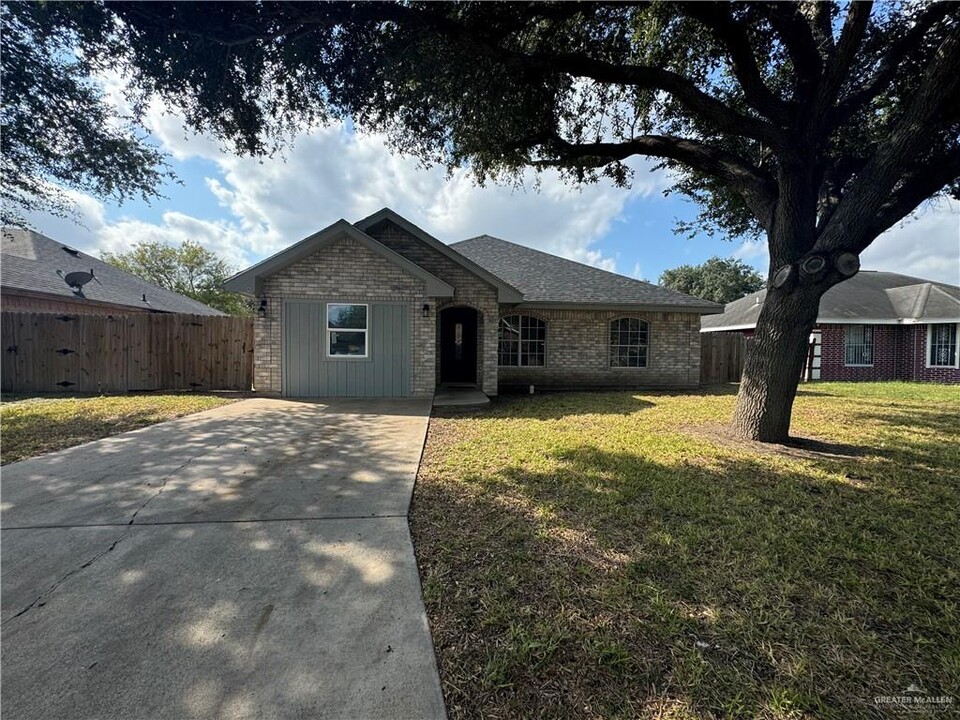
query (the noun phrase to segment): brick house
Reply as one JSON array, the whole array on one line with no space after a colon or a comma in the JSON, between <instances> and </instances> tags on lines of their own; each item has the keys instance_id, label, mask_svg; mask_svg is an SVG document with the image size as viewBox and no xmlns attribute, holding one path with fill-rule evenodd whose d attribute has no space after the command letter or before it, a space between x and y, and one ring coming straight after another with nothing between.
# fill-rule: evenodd
<instances>
[{"instance_id":1,"label":"brick house","mask_svg":"<svg viewBox=\"0 0 960 720\"><path fill-rule=\"evenodd\" d=\"M842 381L873 381L896 380L947 383L960 383L960 351L957 344L960 331L960 287L887 272L861 271L852 278L830 289L821 300L817 323L812 334L806 373L808 379ZM749 336L753 333L766 291L759 291L726 305L723 313L704 318L700 332L740 332Z\"/></svg>"},{"instance_id":2,"label":"brick house","mask_svg":"<svg viewBox=\"0 0 960 720\"><path fill-rule=\"evenodd\" d=\"M491 396L509 387L611 387L687 388L699 385L699 335L701 315L722 310L720 305L487 236L447 245L386 208L356 223L339 221L229 279L225 288L257 298L258 316L255 322L255 390L290 397L337 396L356 397L431 396L438 386L474 386Z\"/></svg>"},{"instance_id":3,"label":"brick house","mask_svg":"<svg viewBox=\"0 0 960 720\"><path fill-rule=\"evenodd\" d=\"M146 313L162 313L208 315L225 315L221 311L185 296L158 286L46 236L30 230L4 227L0 236L0 306L4 312L24 312L99 315L122 315Z\"/></svg>"}]
</instances>

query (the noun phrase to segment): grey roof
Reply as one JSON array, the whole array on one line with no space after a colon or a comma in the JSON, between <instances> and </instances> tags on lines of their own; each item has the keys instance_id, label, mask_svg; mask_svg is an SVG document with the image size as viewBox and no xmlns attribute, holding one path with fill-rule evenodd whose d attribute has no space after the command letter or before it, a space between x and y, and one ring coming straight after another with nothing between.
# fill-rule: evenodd
<instances>
[{"instance_id":1,"label":"grey roof","mask_svg":"<svg viewBox=\"0 0 960 720\"><path fill-rule=\"evenodd\" d=\"M889 272L873 271L860 271L857 275L831 288L821 299L818 316L818 323L857 324L900 324L960 321L960 287ZM750 329L755 327L767 291L761 290L726 305L723 314L702 318L701 332Z\"/></svg>"},{"instance_id":2,"label":"grey roof","mask_svg":"<svg viewBox=\"0 0 960 720\"><path fill-rule=\"evenodd\" d=\"M452 244L453 249L521 291L523 295L522 305L568 305L625 306L654 310L678 310L701 313L721 313L721 305L655 285L623 276L490 236L484 235Z\"/></svg>"},{"instance_id":3,"label":"grey roof","mask_svg":"<svg viewBox=\"0 0 960 720\"><path fill-rule=\"evenodd\" d=\"M246 269L229 278L223 285L228 290L249 295L259 295L265 278L287 267L316 253L333 242L347 236L402 269L425 282L426 294L433 297L451 297L454 292L453 287L406 258L390 249L344 219L340 219L329 226L305 238L297 243Z\"/></svg>"},{"instance_id":4,"label":"grey roof","mask_svg":"<svg viewBox=\"0 0 960 720\"><path fill-rule=\"evenodd\" d=\"M160 287L34 231L12 228L3 228L0 240L0 285L5 289L17 289L74 299L86 300L164 312L203 315L224 315L224 313L197 301ZM96 280L87 283L79 296L65 281L62 276L74 271L87 272L93 270Z\"/></svg>"}]
</instances>

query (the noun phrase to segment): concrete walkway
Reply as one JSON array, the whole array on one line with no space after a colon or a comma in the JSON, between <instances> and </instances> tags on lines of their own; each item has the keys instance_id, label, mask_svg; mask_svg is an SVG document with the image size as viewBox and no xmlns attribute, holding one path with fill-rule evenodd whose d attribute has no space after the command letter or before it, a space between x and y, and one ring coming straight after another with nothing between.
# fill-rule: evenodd
<instances>
[{"instance_id":1,"label":"concrete walkway","mask_svg":"<svg viewBox=\"0 0 960 720\"><path fill-rule=\"evenodd\" d=\"M72 718L443 718L444 707L406 518L429 416L430 401L351 401L305 402L252 399L2 468L2 703L4 720Z\"/></svg>"}]
</instances>

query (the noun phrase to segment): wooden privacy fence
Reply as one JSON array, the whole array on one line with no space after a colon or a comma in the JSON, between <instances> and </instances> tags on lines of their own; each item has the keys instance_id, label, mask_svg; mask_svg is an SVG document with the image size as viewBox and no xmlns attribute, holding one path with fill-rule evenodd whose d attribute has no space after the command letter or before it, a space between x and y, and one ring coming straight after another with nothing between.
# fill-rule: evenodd
<instances>
[{"instance_id":1,"label":"wooden privacy fence","mask_svg":"<svg viewBox=\"0 0 960 720\"><path fill-rule=\"evenodd\" d=\"M19 393L50 392L116 392L189 389L204 390L250 390L252 383L253 359L253 319L241 317L163 314L102 315L63 315L40 313L0 313L0 333L2 337L2 391Z\"/></svg>"},{"instance_id":2,"label":"wooden privacy fence","mask_svg":"<svg viewBox=\"0 0 960 720\"><path fill-rule=\"evenodd\" d=\"M701 346L700 385L707 385L731 382L739 382L742 372L746 349L746 342L744 337L741 333L731 332L712 332L700 334Z\"/></svg>"}]
</instances>

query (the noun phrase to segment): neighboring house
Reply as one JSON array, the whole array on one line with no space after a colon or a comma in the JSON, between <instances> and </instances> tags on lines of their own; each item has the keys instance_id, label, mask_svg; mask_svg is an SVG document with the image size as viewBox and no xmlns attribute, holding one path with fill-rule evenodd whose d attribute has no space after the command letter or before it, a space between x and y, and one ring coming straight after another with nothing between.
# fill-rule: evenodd
<instances>
[{"instance_id":1,"label":"neighboring house","mask_svg":"<svg viewBox=\"0 0 960 720\"><path fill-rule=\"evenodd\" d=\"M290 396L426 396L442 384L475 386L490 396L509 386L689 388L699 384L699 331L701 314L721 311L722 306L484 235L448 246L387 208L354 224L341 220L228 280L225 287L260 299L255 329L255 389Z\"/></svg>"},{"instance_id":2,"label":"neighboring house","mask_svg":"<svg viewBox=\"0 0 960 720\"><path fill-rule=\"evenodd\" d=\"M4 311L113 315L151 312L208 315L224 315L224 313L197 301L153 284L43 235L29 230L3 228L0 240L0 307Z\"/></svg>"},{"instance_id":3,"label":"neighboring house","mask_svg":"<svg viewBox=\"0 0 960 720\"><path fill-rule=\"evenodd\" d=\"M907 380L911 381L960 383L960 351L957 344L960 331L960 287L887 272L860 271L857 275L831 288L821 299L817 323L813 333L806 375L812 379L847 381ZM701 333L736 331L749 335L753 332L767 291L759 291L726 305L724 313L704 318Z\"/></svg>"}]
</instances>

